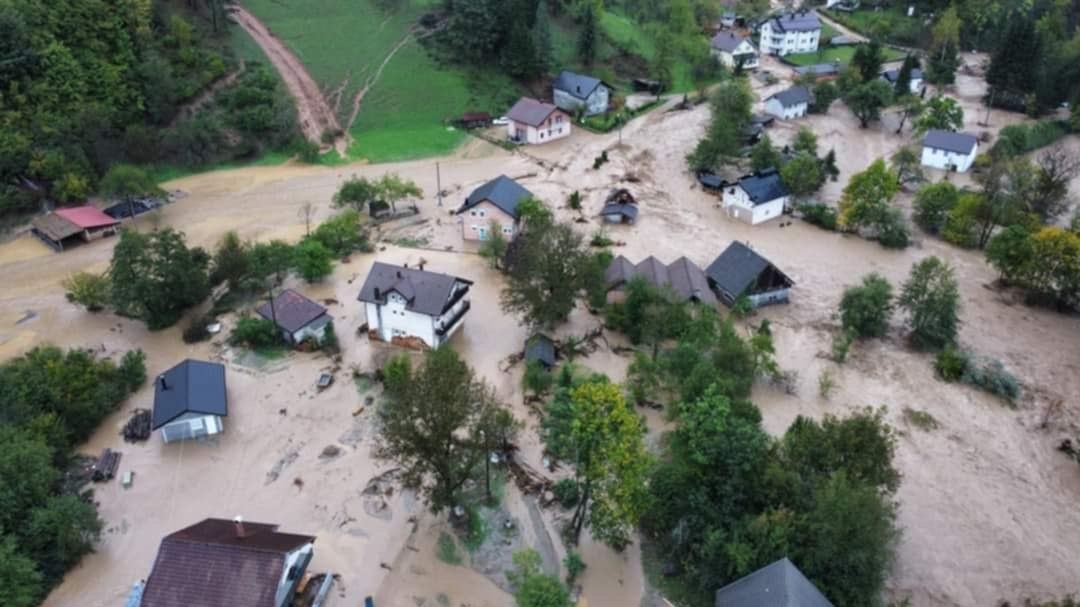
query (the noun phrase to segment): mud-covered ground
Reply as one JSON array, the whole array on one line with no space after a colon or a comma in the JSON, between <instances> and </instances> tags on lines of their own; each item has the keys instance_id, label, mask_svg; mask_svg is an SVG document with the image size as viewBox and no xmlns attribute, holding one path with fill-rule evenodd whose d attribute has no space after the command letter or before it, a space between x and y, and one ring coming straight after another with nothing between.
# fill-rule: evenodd
<instances>
[{"instance_id":1,"label":"mud-covered ground","mask_svg":"<svg viewBox=\"0 0 1080 607\"><path fill-rule=\"evenodd\" d=\"M758 317L772 320L780 365L800 374L795 396L761 385L754 394L770 432L781 433L797 415L842 414L859 406L882 406L902 434L896 457L904 478L898 494L902 535L888 589L894 597L910 597L913 605L982 606L1027 595L1047 596L1076 590L1080 572L1074 549L1080 542L1080 469L1052 448L1080 414L1080 320L1025 305L990 287L996 277L978 252L963 251L928 237L902 252L786 219L753 228L723 218L714 198L698 190L683 161L708 120L705 106L683 112L656 110L624 127L622 138L577 132L571 138L514 155L477 141L439 162L446 199L437 207L435 161L336 168L289 166L208 173L166 184L183 195L156 215L137 219L138 230L168 225L185 231L191 243L211 247L227 229L252 239L299 238L305 232L299 206L316 203L316 221L331 215L330 197L348 175L397 171L425 188L421 217L383 226L384 249L340 265L323 284L298 286L312 297L341 302L330 306L343 348L343 364L331 389L316 394L313 381L332 361L319 355L299 354L261 364L217 344L183 345L177 328L150 334L140 324L107 314L91 315L66 303L59 282L73 271L105 269L115 240L102 241L55 254L26 235L0 245L0 271L6 279L0 298L0 360L42 343L96 348L110 354L136 347L146 350L151 377L186 357L219 358L228 365L230 412L224 434L205 442L163 445L157 437L142 445L124 444L117 433L133 407L150 406L151 390L145 387L103 424L84 451L113 447L125 452L120 469L135 471L135 485L126 491L115 482L96 487L107 529L97 553L86 558L48 598L47 606L107 607L119 604L131 583L148 575L160 537L209 515L279 523L284 530L318 535L312 570L341 574L331 605L355 605L372 594L380 605L510 605L497 581L467 567L447 565L436 557L437 537L449 527L444 517L429 516L407 491L375 499L362 490L389 467L370 458L379 389L351 382L349 367L370 370L386 353L354 333L363 316L355 295L372 261L428 263L428 268L473 279L472 312L452 345L492 384L528 427L519 442L526 462L542 467L535 417L521 402L520 366L505 373L499 363L521 347L527 330L498 308L502 278L462 244L459 227L449 213L474 186L501 173L515 177L569 219L580 215L562 207L573 189L585 194L580 228L587 237L600 227L595 216L609 187L627 186L642 202L637 226L607 228L619 252L636 261L652 253L667 263L684 254L704 267L733 240L747 241L797 281L790 305L766 309ZM960 342L980 354L1001 359L1026 385L1016 410L972 388L935 381L930 357L905 347L898 318L886 340L856 346L846 366L837 366L823 357L838 323L833 316L842 289L873 270L899 284L915 261L936 254L954 264L964 297ZM835 148L842 174L820 197L833 202L852 173L910 141L911 134L895 135L895 115L864 132L840 102L828 114L776 126L769 134L779 143L789 141L800 124L817 132L822 153ZM581 550L589 567L580 582L583 595L592 606L637 605L647 597L636 546L621 555L585 540ZM565 551L557 534L557 510L539 510L540 525L526 498L511 489L504 507L528 539L560 560ZM968 126L979 132L981 81L962 74L954 92L964 104ZM628 361L602 346L583 363L621 380ZM904 407L930 412L941 426L929 432L905 424ZM582 334L600 321L579 309L560 333ZM828 401L818 396L818 375L829 368L838 384ZM1040 427L1045 407L1060 398L1065 408L1045 430ZM992 130L1021 118L993 112ZM664 423L654 412L648 412L653 442ZM607 149L611 162L593 171L593 159ZM342 450L335 457L319 457L330 444ZM765 68L783 74L782 67L767 61Z\"/></svg>"}]
</instances>

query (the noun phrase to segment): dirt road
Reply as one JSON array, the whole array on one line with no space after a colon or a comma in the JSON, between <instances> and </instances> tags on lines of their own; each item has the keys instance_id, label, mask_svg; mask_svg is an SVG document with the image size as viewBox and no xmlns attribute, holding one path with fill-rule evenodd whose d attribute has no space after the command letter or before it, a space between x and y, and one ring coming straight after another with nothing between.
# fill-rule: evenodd
<instances>
[{"instance_id":1,"label":"dirt road","mask_svg":"<svg viewBox=\"0 0 1080 607\"><path fill-rule=\"evenodd\" d=\"M333 142L333 147L344 156L347 144L347 135L341 127L334 111L317 84L298 57L260 21L251 13L239 5L229 5L227 9L231 18L253 38L280 74L296 104L299 124L306 138L313 143L323 145L323 133L340 133Z\"/></svg>"}]
</instances>

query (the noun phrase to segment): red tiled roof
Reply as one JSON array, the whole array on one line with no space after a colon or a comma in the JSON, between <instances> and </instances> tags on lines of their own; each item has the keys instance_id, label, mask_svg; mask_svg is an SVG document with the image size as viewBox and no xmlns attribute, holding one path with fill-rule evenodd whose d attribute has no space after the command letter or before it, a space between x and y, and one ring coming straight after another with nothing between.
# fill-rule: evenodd
<instances>
[{"instance_id":1,"label":"red tiled roof","mask_svg":"<svg viewBox=\"0 0 1080 607\"><path fill-rule=\"evenodd\" d=\"M59 216L82 229L90 229L115 225L120 224L119 220L112 218L100 210L92 206L87 205L78 207L56 209L54 213Z\"/></svg>"}]
</instances>

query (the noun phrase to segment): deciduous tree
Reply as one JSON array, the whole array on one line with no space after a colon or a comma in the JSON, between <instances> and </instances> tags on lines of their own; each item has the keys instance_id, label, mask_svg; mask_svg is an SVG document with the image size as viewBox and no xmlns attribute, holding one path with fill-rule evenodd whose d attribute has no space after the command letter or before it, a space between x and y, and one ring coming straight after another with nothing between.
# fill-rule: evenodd
<instances>
[{"instance_id":1,"label":"deciduous tree","mask_svg":"<svg viewBox=\"0 0 1080 607\"><path fill-rule=\"evenodd\" d=\"M936 95L925 102L919 117L915 120L914 127L916 134L921 135L932 129L955 131L962 129L964 122L964 112L955 99L941 95Z\"/></svg>"},{"instance_id":2,"label":"deciduous tree","mask_svg":"<svg viewBox=\"0 0 1080 607\"><path fill-rule=\"evenodd\" d=\"M820 161L810 153L801 152L785 164L781 170L781 176L784 183L791 193L798 200L802 200L818 191L824 183L825 178L822 173Z\"/></svg>"},{"instance_id":3,"label":"deciduous tree","mask_svg":"<svg viewBox=\"0 0 1080 607\"><path fill-rule=\"evenodd\" d=\"M888 83L878 78L856 85L844 98L845 102L859 120L862 128L867 128L871 122L877 121L880 117L881 109L889 104L892 100L892 90Z\"/></svg>"},{"instance_id":4,"label":"deciduous tree","mask_svg":"<svg viewBox=\"0 0 1080 607\"><path fill-rule=\"evenodd\" d=\"M915 208L913 216L914 222L931 234L938 234L944 226L949 214L956 205L960 196L960 191L951 182L943 181L927 185L920 189L916 196L914 204Z\"/></svg>"},{"instance_id":5,"label":"deciduous tree","mask_svg":"<svg viewBox=\"0 0 1080 607\"><path fill-rule=\"evenodd\" d=\"M11 607L34 607L39 604L42 581L42 576L36 568L34 561L24 555L19 549L13 537L3 535L0 539L0 604Z\"/></svg>"},{"instance_id":6,"label":"deciduous tree","mask_svg":"<svg viewBox=\"0 0 1080 607\"><path fill-rule=\"evenodd\" d=\"M908 324L910 328L912 341L919 347L931 349L943 348L955 340L959 325L960 299L958 286L952 267L937 257L930 257L914 265L908 279L903 285L898 303L909 315Z\"/></svg>"},{"instance_id":7,"label":"deciduous tree","mask_svg":"<svg viewBox=\"0 0 1080 607\"><path fill-rule=\"evenodd\" d=\"M855 286L845 289L840 304L841 323L844 329L860 337L881 337L886 334L893 307L893 294L891 284L883 277L875 272L863 278L861 286Z\"/></svg>"},{"instance_id":8,"label":"deciduous tree","mask_svg":"<svg viewBox=\"0 0 1080 607\"><path fill-rule=\"evenodd\" d=\"M187 248L183 234L168 228L146 234L128 230L122 231L119 242L114 249L110 273L112 280L111 302L118 312L144 320L151 330L163 329L175 323L186 309L204 300L209 294L208 268L210 257L202 248Z\"/></svg>"},{"instance_id":9,"label":"deciduous tree","mask_svg":"<svg viewBox=\"0 0 1080 607\"><path fill-rule=\"evenodd\" d=\"M754 145L751 151L751 166L754 171L762 171L771 168L778 168L781 164L781 159L779 151L774 147L771 140L768 135L764 135L758 143Z\"/></svg>"},{"instance_id":10,"label":"deciduous tree","mask_svg":"<svg viewBox=\"0 0 1080 607\"><path fill-rule=\"evenodd\" d=\"M65 297L71 302L83 305L89 312L96 312L105 308L110 302L111 283L108 274L95 274L87 272L79 272L70 276L63 281L62 285L65 290Z\"/></svg>"},{"instance_id":11,"label":"deciduous tree","mask_svg":"<svg viewBox=\"0 0 1080 607\"><path fill-rule=\"evenodd\" d=\"M318 240L314 238L306 238L293 248L293 264L299 274L309 283L318 281L331 273L333 265L331 252Z\"/></svg>"},{"instance_id":12,"label":"deciduous tree","mask_svg":"<svg viewBox=\"0 0 1080 607\"><path fill-rule=\"evenodd\" d=\"M898 181L895 174L889 170L883 159L878 159L865 170L852 176L842 195L839 205L839 224L846 229L856 229L866 226L879 226L883 221L890 202L898 190Z\"/></svg>"},{"instance_id":13,"label":"deciduous tree","mask_svg":"<svg viewBox=\"0 0 1080 607\"><path fill-rule=\"evenodd\" d=\"M711 120L706 134L688 157L688 162L693 170L711 170L722 164L737 161L742 148L745 129L750 122L753 98L746 83L741 80L730 80L719 85L713 94L710 102L711 112Z\"/></svg>"}]
</instances>

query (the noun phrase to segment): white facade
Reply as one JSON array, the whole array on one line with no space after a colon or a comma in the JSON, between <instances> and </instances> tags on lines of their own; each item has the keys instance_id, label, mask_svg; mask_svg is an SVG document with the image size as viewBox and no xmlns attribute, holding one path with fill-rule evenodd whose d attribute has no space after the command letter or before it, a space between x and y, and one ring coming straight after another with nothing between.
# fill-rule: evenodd
<instances>
[{"instance_id":1,"label":"white facade","mask_svg":"<svg viewBox=\"0 0 1080 607\"><path fill-rule=\"evenodd\" d=\"M775 29L775 22L771 20L765 22L760 29L760 49L764 53L783 56L788 54L809 53L817 51L821 32L820 28L815 30L805 31L782 31Z\"/></svg>"},{"instance_id":2,"label":"white facade","mask_svg":"<svg viewBox=\"0 0 1080 607\"><path fill-rule=\"evenodd\" d=\"M792 119L805 116L808 112L809 105L805 102L785 107L778 98L773 97L765 101L764 108L767 113L782 119Z\"/></svg>"},{"instance_id":3,"label":"white facade","mask_svg":"<svg viewBox=\"0 0 1080 607\"><path fill-rule=\"evenodd\" d=\"M540 144L567 137L571 134L571 121L566 113L559 111L555 111L539 125L535 126L511 120L507 126L509 138L514 141L531 145Z\"/></svg>"},{"instance_id":4,"label":"white facade","mask_svg":"<svg viewBox=\"0 0 1080 607\"><path fill-rule=\"evenodd\" d=\"M600 85L584 100L570 92L555 88L553 90L553 98L555 105L564 110L571 111L584 107L586 115L591 115L602 114L608 110L610 94L606 86Z\"/></svg>"},{"instance_id":5,"label":"white facade","mask_svg":"<svg viewBox=\"0 0 1080 607\"><path fill-rule=\"evenodd\" d=\"M725 66L730 69L735 69L741 56L744 57L742 65L744 69L756 69L759 65L758 55L756 50L748 39L743 39L733 51L727 51L722 49L712 48L711 53L715 57Z\"/></svg>"},{"instance_id":6,"label":"white facade","mask_svg":"<svg viewBox=\"0 0 1080 607\"><path fill-rule=\"evenodd\" d=\"M431 348L437 348L451 338L463 325L464 317L463 313L470 305L468 297L463 297L444 313L438 316L431 316L406 309L407 302L404 297L395 292L387 293L385 304L365 302L365 311L370 331L386 342L392 342L394 338L418 338ZM451 300L463 289L468 289L468 285L458 284L450 296Z\"/></svg>"},{"instance_id":7,"label":"white facade","mask_svg":"<svg viewBox=\"0 0 1080 607\"><path fill-rule=\"evenodd\" d=\"M781 216L789 200L788 196L783 197L755 205L742 187L736 184L727 186L723 189L722 204L723 208L729 216L749 224L755 225Z\"/></svg>"},{"instance_id":8,"label":"white facade","mask_svg":"<svg viewBox=\"0 0 1080 607\"><path fill-rule=\"evenodd\" d=\"M965 172L970 169L978 152L978 144L976 143L967 155L955 152L931 147L924 145L922 152L921 165L943 170L951 170L955 167L956 172Z\"/></svg>"},{"instance_id":9,"label":"white facade","mask_svg":"<svg viewBox=\"0 0 1080 607\"><path fill-rule=\"evenodd\" d=\"M162 438L165 443L197 438L219 434L223 431L223 421L221 416L197 413L187 413L168 423L160 428Z\"/></svg>"},{"instance_id":10,"label":"white facade","mask_svg":"<svg viewBox=\"0 0 1080 607\"><path fill-rule=\"evenodd\" d=\"M310 323L290 335L287 331L281 331L286 335L286 339L291 338L293 344L300 344L309 338L313 339L321 344L325 336L326 328L330 321L329 317L324 317Z\"/></svg>"}]
</instances>

